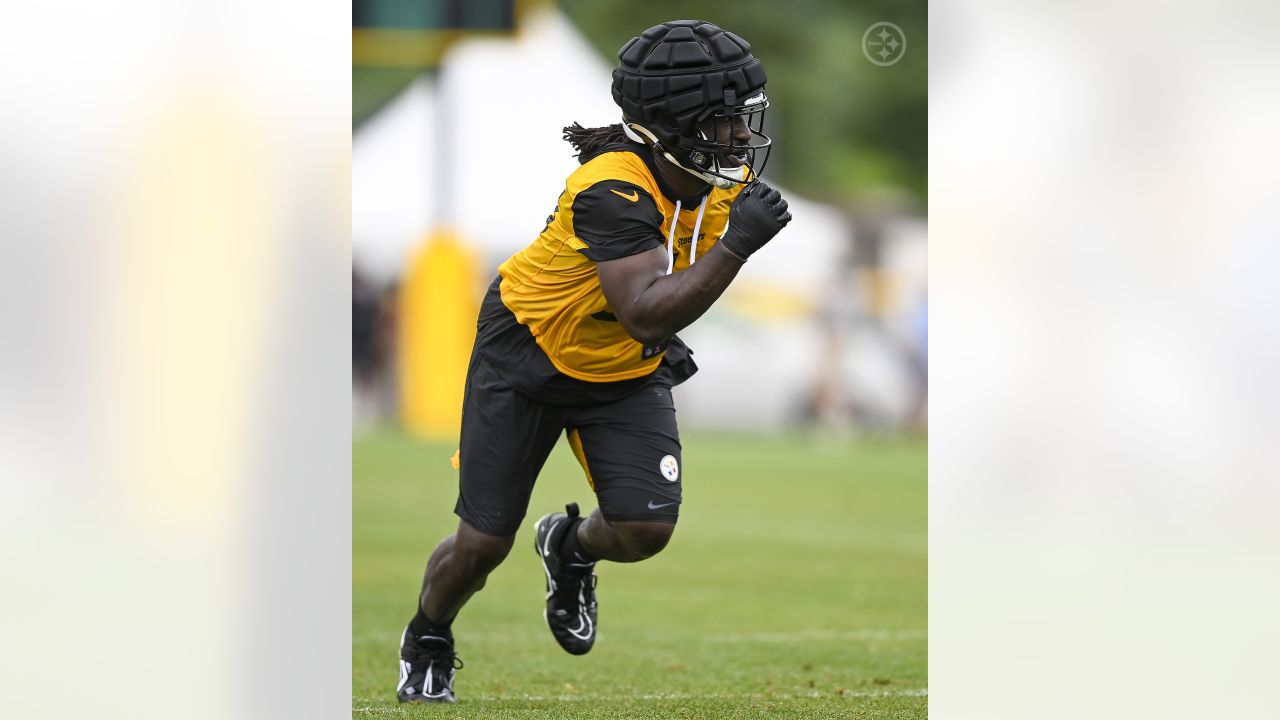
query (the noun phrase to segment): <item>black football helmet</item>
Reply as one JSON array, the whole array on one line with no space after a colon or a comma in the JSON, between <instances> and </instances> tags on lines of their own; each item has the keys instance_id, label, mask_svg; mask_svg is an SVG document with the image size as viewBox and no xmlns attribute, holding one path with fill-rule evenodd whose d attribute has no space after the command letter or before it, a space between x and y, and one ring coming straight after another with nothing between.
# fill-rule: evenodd
<instances>
[{"instance_id":1,"label":"black football helmet","mask_svg":"<svg viewBox=\"0 0 1280 720\"><path fill-rule=\"evenodd\" d=\"M752 181L765 169L772 141L762 132L764 113L769 104L764 91L766 76L763 64L752 56L747 41L706 21L678 20L656 25L625 44L618 54L619 64L613 73L612 96L623 112L623 130L631 140L649 145L673 163L706 182L725 189ZM738 137L744 124L752 137L744 143Z\"/></svg>"}]
</instances>

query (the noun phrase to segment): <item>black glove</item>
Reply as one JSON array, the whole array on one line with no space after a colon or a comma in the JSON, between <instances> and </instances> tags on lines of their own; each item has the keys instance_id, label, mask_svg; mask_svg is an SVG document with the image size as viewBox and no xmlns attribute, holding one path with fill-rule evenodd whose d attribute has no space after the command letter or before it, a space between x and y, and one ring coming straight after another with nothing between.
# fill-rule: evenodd
<instances>
[{"instance_id":1,"label":"black glove","mask_svg":"<svg viewBox=\"0 0 1280 720\"><path fill-rule=\"evenodd\" d=\"M734 255L745 261L753 253L761 248L792 220L787 203L778 191L758 179L752 183L737 196L732 204L726 233L719 242Z\"/></svg>"}]
</instances>

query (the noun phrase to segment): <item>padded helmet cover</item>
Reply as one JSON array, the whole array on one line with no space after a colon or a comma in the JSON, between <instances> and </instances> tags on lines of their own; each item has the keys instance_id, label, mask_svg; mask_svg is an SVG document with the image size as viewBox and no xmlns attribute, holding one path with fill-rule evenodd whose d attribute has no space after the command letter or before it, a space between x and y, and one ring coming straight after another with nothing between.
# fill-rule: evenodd
<instances>
[{"instance_id":1,"label":"padded helmet cover","mask_svg":"<svg viewBox=\"0 0 1280 720\"><path fill-rule=\"evenodd\" d=\"M751 55L749 42L709 22L694 20L676 20L652 27L623 46L618 55L619 65L613 72L612 95L627 119L640 123L654 132L664 144L674 144L676 138L663 136L670 134L687 138L696 136L698 123L718 110L731 109L762 91L766 81L764 66Z\"/></svg>"}]
</instances>

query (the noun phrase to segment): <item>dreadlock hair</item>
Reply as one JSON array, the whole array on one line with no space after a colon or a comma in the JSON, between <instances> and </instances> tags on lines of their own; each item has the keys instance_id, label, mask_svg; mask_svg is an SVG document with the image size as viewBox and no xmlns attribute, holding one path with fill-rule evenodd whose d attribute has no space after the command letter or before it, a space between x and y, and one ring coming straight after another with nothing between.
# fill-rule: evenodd
<instances>
[{"instance_id":1,"label":"dreadlock hair","mask_svg":"<svg viewBox=\"0 0 1280 720\"><path fill-rule=\"evenodd\" d=\"M570 143L577 153L580 162L585 162L601 152L607 147L630 142L624 133L620 123L594 128L585 128L575 121L571 126L563 127L563 139Z\"/></svg>"}]
</instances>

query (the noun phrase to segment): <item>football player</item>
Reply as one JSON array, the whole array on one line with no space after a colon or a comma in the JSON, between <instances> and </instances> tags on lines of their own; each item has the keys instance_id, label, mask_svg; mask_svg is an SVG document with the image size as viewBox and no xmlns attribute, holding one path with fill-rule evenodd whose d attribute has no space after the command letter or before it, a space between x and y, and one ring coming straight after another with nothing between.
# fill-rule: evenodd
<instances>
[{"instance_id":1,"label":"football player","mask_svg":"<svg viewBox=\"0 0 1280 720\"><path fill-rule=\"evenodd\" d=\"M675 334L696 320L719 298L744 263L791 221L786 201L758 177L767 159L771 141L763 133L766 72L743 39L706 21L680 20L652 27L620 49L611 91L622 112L622 123L600 128L567 127L564 133L580 159L538 238L502 264L482 304L466 383L459 456L458 529L437 546L427 564L416 613L401 637L399 700L451 703L457 658L450 623L509 552L526 513L534 481L563 431L596 496L598 508L583 518L574 503L537 521L534 544L545 572L545 619L557 643L572 655L589 652L597 634L596 561L636 562L662 551L673 533L682 499L681 450L671 389L697 371L690 351Z\"/></svg>"}]
</instances>

